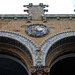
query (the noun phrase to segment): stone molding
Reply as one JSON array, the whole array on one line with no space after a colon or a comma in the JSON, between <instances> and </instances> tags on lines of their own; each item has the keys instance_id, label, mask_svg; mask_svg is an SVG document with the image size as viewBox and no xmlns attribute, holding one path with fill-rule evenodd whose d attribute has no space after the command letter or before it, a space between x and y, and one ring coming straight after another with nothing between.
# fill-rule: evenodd
<instances>
[{"instance_id":1,"label":"stone molding","mask_svg":"<svg viewBox=\"0 0 75 75\"><path fill-rule=\"evenodd\" d=\"M0 33L0 37L4 37L13 39L18 41L26 47L27 47L27 48L32 56L32 58L35 66L35 63L36 51L37 46L33 41L21 34L9 31L7 31L1 30Z\"/></svg>"},{"instance_id":2,"label":"stone molding","mask_svg":"<svg viewBox=\"0 0 75 75\"><path fill-rule=\"evenodd\" d=\"M41 58L43 63L41 64L45 65L45 62L46 56L48 52L49 49L50 51L51 46L56 42L59 40L60 40L67 37L74 36L75 36L75 30L71 30L73 31L67 31L58 33L50 37L49 37L43 42L42 43L39 47L40 47L41 53L42 51Z\"/></svg>"},{"instance_id":3,"label":"stone molding","mask_svg":"<svg viewBox=\"0 0 75 75\"><path fill-rule=\"evenodd\" d=\"M50 50L51 46L56 42L59 40L60 40L67 37L74 36L75 36L75 30L62 32L56 34L48 38L39 46L38 46L32 41L23 35L13 32L7 31L2 31L4 30L0 31L0 37L7 37L13 39L14 39L20 42L27 47L31 54L33 59L33 66L38 66L42 65L45 66L45 61L48 50Z\"/></svg>"}]
</instances>

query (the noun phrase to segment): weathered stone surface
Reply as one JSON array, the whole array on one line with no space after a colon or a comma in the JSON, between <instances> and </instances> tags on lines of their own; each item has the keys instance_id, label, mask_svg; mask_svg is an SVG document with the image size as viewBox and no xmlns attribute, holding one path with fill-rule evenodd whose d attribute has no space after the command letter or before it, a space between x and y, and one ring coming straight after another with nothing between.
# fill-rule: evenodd
<instances>
[{"instance_id":1,"label":"weathered stone surface","mask_svg":"<svg viewBox=\"0 0 75 75\"><path fill-rule=\"evenodd\" d=\"M23 21L22 19L22 21L16 20L14 21L0 21L0 30L6 30L16 32L16 31L14 30L18 30L17 33L23 34L24 35L32 40L38 45L40 45L44 40L50 36L51 36L57 33L70 30L75 30L75 21L74 20L70 20L64 21L66 20L59 21L61 20L55 20L51 21L51 20L46 22L45 24L43 21L31 21L31 23L27 23L27 21ZM25 32L25 28L26 26L32 24L36 24L34 23L38 23L46 25L50 28L50 30L49 34L43 37L38 38L32 37L26 34Z\"/></svg>"}]
</instances>

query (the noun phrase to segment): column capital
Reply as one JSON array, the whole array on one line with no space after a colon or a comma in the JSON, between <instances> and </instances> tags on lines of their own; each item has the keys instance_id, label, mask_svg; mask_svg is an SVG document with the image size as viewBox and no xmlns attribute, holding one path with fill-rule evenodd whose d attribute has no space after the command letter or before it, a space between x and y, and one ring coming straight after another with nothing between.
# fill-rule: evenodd
<instances>
[{"instance_id":1,"label":"column capital","mask_svg":"<svg viewBox=\"0 0 75 75\"><path fill-rule=\"evenodd\" d=\"M40 75L44 74L48 74L50 72L50 68L47 66L32 66L31 69L31 73L32 75L35 74Z\"/></svg>"}]
</instances>

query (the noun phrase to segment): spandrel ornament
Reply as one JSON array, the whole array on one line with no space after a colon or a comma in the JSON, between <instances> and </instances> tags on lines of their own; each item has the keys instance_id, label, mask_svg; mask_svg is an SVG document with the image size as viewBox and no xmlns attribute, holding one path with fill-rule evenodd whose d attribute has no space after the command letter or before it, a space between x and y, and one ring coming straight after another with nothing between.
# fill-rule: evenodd
<instances>
[{"instance_id":1,"label":"spandrel ornament","mask_svg":"<svg viewBox=\"0 0 75 75\"><path fill-rule=\"evenodd\" d=\"M40 24L30 24L32 25L28 25L25 30L26 33L31 36L35 37L39 37L44 36L49 33L49 29L46 25Z\"/></svg>"}]
</instances>

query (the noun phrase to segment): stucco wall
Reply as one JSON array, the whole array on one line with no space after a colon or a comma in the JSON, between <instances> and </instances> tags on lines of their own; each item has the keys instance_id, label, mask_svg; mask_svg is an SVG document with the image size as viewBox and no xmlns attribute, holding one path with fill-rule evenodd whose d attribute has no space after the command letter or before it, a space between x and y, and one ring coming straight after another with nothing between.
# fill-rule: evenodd
<instances>
[{"instance_id":1,"label":"stucco wall","mask_svg":"<svg viewBox=\"0 0 75 75\"><path fill-rule=\"evenodd\" d=\"M1 21L0 22L0 30L6 30L19 33L24 35L35 42L37 45L40 45L44 40L50 36L51 36L57 33L70 30L75 30L75 20L54 20L50 21L52 20L46 22L40 21L31 21L29 24L27 21L21 20L7 21L3 21L5 20ZM50 30L49 34L43 37L39 37L39 38L32 37L26 34L25 32L25 28L26 26L32 24L36 24L34 23L38 23L46 25L50 28Z\"/></svg>"}]
</instances>

